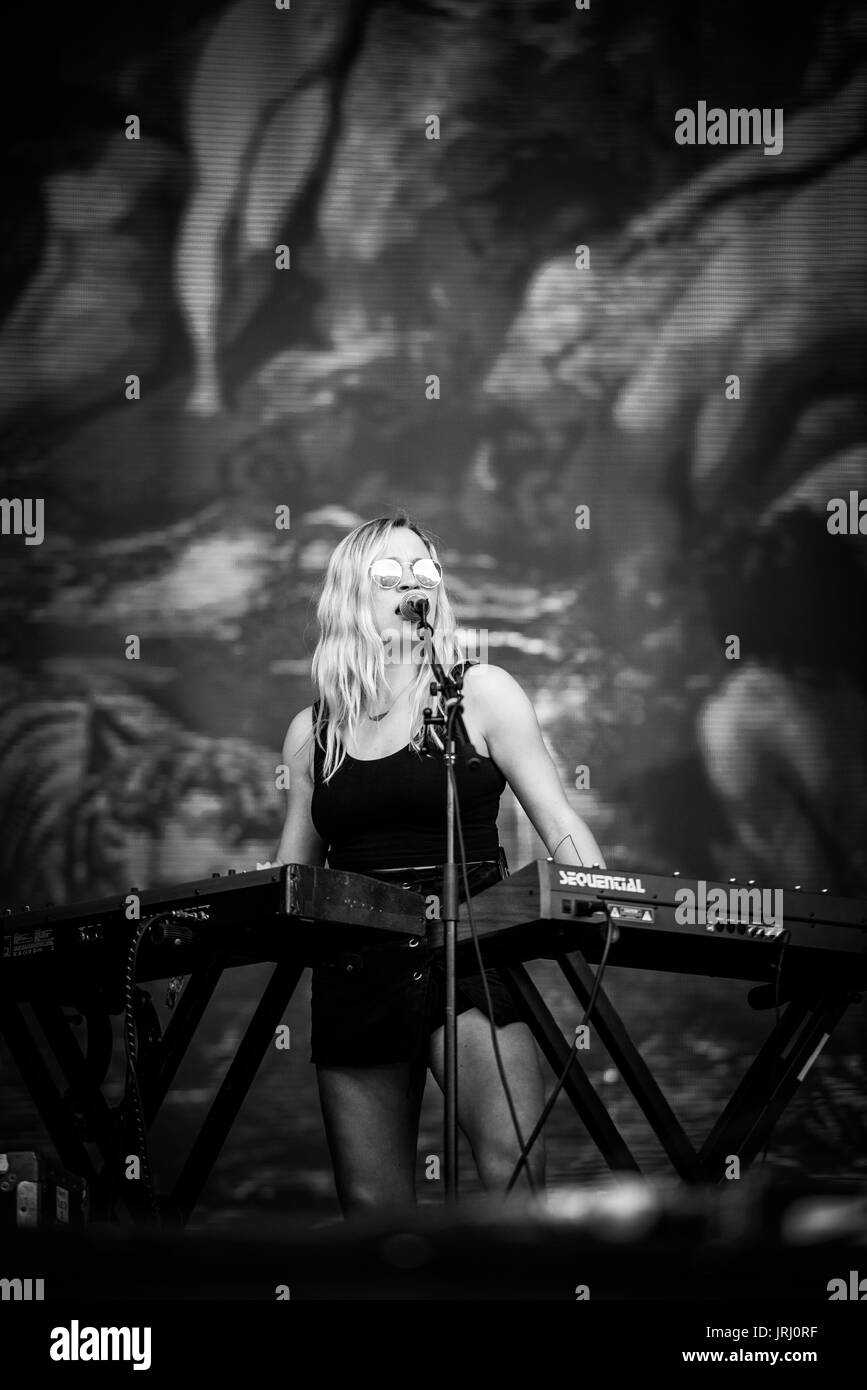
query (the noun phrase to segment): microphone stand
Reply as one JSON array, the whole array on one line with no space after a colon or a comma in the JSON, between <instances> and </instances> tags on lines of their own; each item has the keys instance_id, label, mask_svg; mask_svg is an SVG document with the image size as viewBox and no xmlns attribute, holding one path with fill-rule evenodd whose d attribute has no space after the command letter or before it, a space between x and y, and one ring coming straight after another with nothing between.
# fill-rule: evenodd
<instances>
[{"instance_id":1,"label":"microphone stand","mask_svg":"<svg viewBox=\"0 0 867 1390\"><path fill-rule=\"evenodd\" d=\"M412 604L418 618L418 631L423 640L425 628L430 635L427 641L428 659L435 676L430 685L431 696L442 695L445 712L445 720L434 715L430 706L424 708L425 742L428 753L432 751L427 735L432 726L444 731L441 741L446 774L446 857L443 869L443 891L440 914L444 929L445 1016L444 1031L444 1145L446 1201L458 1200L457 1114L457 1027L455 961L459 897L458 867L455 857L455 819L454 772L456 747L460 748L466 767L475 769L480 766L480 759L468 736L462 714L462 676L453 678L445 672L434 652L433 631L420 605Z\"/></svg>"}]
</instances>

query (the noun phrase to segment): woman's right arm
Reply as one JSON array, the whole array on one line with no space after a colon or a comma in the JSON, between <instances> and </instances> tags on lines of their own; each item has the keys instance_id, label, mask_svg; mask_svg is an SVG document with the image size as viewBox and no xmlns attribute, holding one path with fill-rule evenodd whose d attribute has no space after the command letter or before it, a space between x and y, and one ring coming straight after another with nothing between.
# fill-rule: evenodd
<instances>
[{"instance_id":1,"label":"woman's right arm","mask_svg":"<svg viewBox=\"0 0 867 1390\"><path fill-rule=\"evenodd\" d=\"M313 790L313 766L312 709L308 707L295 716L288 728L282 751L283 764L289 767L289 785L286 793L287 807L284 824L275 856L276 862L281 864L298 863L313 865L323 865L328 847L317 834L311 818L311 802Z\"/></svg>"}]
</instances>

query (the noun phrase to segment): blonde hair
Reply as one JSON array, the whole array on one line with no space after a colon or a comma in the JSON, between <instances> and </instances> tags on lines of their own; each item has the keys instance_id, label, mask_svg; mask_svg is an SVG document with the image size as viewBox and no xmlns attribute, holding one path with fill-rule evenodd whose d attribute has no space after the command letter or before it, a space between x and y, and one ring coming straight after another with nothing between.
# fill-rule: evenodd
<instances>
[{"instance_id":1,"label":"blonde hair","mask_svg":"<svg viewBox=\"0 0 867 1390\"><path fill-rule=\"evenodd\" d=\"M395 529L408 528L420 537L433 560L438 558L433 534L414 522L406 513L381 517L361 524L339 542L329 560L317 609L320 635L312 660L312 679L319 704L312 731L316 741L325 751L323 778L328 782L346 758L345 737L347 730L354 739L364 707L372 708L381 698L386 666L383 640L373 620L369 566L380 555ZM463 658L457 638L455 617L443 581L438 588L432 641L435 655L447 672ZM409 688L412 738L410 746L418 752L422 746L424 729L420 716L425 705L434 703L428 688L433 674L425 648L416 647L419 654L418 673ZM325 743L321 734L327 720Z\"/></svg>"}]
</instances>

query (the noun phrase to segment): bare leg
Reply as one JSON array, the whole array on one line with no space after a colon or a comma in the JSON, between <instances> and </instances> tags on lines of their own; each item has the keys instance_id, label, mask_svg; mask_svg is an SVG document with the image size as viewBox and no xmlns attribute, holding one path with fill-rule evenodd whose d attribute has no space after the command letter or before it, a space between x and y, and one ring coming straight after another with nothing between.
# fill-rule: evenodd
<instances>
[{"instance_id":1,"label":"bare leg","mask_svg":"<svg viewBox=\"0 0 867 1390\"><path fill-rule=\"evenodd\" d=\"M460 1126L470 1143L481 1179L488 1190L504 1192L520 1151L492 1046L489 1019L475 1007L458 1016L458 1117ZM544 1087L535 1044L527 1024L518 1021L497 1030L500 1053L524 1140L528 1138L545 1104ZM439 1086L444 1087L444 1028L439 1028L430 1037L430 1066ZM544 1135L539 1136L527 1160L538 1191L544 1188ZM528 1191L528 1179L524 1168L513 1191Z\"/></svg>"},{"instance_id":2,"label":"bare leg","mask_svg":"<svg viewBox=\"0 0 867 1390\"><path fill-rule=\"evenodd\" d=\"M425 1064L404 1062L375 1066L347 1067L317 1066L317 1076L326 1134L333 1163L337 1193L344 1215L390 1206L415 1202L415 1175L418 1125L426 1072Z\"/></svg>"}]
</instances>

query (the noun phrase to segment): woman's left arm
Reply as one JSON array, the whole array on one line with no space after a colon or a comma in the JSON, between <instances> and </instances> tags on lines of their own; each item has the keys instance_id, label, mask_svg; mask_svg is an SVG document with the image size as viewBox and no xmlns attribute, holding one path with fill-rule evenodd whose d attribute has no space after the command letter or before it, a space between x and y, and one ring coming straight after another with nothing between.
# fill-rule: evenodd
<instances>
[{"instance_id":1,"label":"woman's left arm","mask_svg":"<svg viewBox=\"0 0 867 1390\"><path fill-rule=\"evenodd\" d=\"M502 771L521 805L553 858L562 863L606 867L602 852L589 827L572 809L567 799L556 768L544 743L535 710L521 686L501 667L487 665L470 668L473 708L483 732L492 758Z\"/></svg>"}]
</instances>

